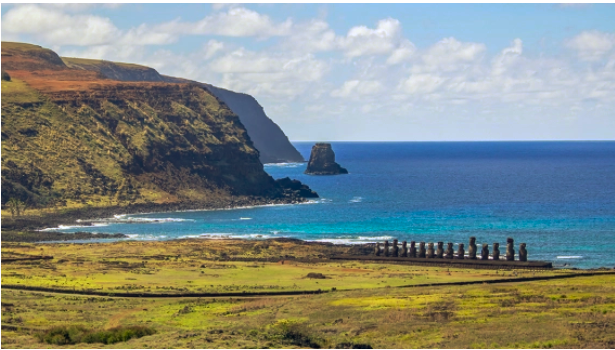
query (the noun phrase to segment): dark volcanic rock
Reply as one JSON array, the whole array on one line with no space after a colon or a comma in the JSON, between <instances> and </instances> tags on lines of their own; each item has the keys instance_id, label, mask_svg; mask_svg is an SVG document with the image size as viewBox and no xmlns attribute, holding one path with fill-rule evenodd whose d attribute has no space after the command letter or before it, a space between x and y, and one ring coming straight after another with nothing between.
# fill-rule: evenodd
<instances>
[{"instance_id":1,"label":"dark volcanic rock","mask_svg":"<svg viewBox=\"0 0 615 350\"><path fill-rule=\"evenodd\" d=\"M2 69L1 72L1 80L7 81L11 81L11 77L10 76L6 71Z\"/></svg>"},{"instance_id":2,"label":"dark volcanic rock","mask_svg":"<svg viewBox=\"0 0 615 350\"><path fill-rule=\"evenodd\" d=\"M348 174L348 171L335 162L335 155L331 147L331 144L325 143L316 143L312 149L310 159L305 174L318 175L329 175Z\"/></svg>"},{"instance_id":3,"label":"dark volcanic rock","mask_svg":"<svg viewBox=\"0 0 615 350\"><path fill-rule=\"evenodd\" d=\"M320 196L316 192L312 190L306 185L297 180L292 180L288 177L276 180L276 183L283 189L285 193L289 193L296 196L303 198L317 198Z\"/></svg>"}]
</instances>

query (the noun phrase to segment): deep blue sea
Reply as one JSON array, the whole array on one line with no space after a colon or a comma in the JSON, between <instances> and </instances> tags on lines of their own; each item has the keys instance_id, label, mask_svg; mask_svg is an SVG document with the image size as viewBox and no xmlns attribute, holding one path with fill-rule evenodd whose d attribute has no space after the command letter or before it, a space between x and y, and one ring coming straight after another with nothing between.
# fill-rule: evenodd
<instances>
[{"instance_id":1,"label":"deep blue sea","mask_svg":"<svg viewBox=\"0 0 615 350\"><path fill-rule=\"evenodd\" d=\"M271 206L229 210L164 213L123 216L126 221L142 220L141 223L114 223L91 227L61 228L63 232L86 231L127 233L134 239L170 239L182 237L219 237L224 236L250 238L291 237L309 240L349 243L375 242L393 239L438 242L467 243L470 236L477 236L477 244L499 242L503 253L507 236L514 238L516 251L520 242L526 242L530 260L553 261L555 266L570 266L582 268L615 266L615 142L405 142L401 143L333 142L333 147L338 162L349 170L350 175L328 176L310 176L302 174L307 164L301 163L266 165L265 170L275 178L290 176L304 182L320 194L321 198L308 204ZM295 142L295 146L308 160L312 142Z\"/></svg>"}]
</instances>

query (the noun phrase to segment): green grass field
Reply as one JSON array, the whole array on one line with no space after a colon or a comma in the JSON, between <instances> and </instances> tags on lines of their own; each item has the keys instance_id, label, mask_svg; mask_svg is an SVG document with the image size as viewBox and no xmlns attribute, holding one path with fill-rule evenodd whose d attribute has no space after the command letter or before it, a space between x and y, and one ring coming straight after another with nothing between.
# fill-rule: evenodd
<instances>
[{"instance_id":1,"label":"green grass field","mask_svg":"<svg viewBox=\"0 0 615 350\"><path fill-rule=\"evenodd\" d=\"M14 284L83 290L163 293L200 292L273 291L330 289L335 287L338 291L315 295L251 297L185 298L130 298L89 296L2 289L2 348L59 348L36 337L52 327L82 327L97 333L120 327L143 326L155 333L113 344L81 343L60 346L70 348L338 348L366 347L386 348L613 348L615 341L615 275L604 275L535 282L399 288L395 286L512 277L557 275L563 271L517 271L454 269L405 265L325 262L319 263L298 262L286 259L274 262L233 262L220 260L222 253L258 257L277 256L280 250L304 257L343 248L285 242L224 240L187 240L166 242L130 242L87 244L2 244L2 257L41 254L55 256L52 261L2 264L2 285ZM322 273L327 279L306 279L309 272Z\"/></svg>"}]
</instances>

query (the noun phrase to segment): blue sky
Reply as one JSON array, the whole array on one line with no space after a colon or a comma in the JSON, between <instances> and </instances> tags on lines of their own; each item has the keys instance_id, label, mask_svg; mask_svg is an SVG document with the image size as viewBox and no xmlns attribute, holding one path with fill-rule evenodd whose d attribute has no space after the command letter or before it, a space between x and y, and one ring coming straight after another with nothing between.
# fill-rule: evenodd
<instances>
[{"instance_id":1,"label":"blue sky","mask_svg":"<svg viewBox=\"0 0 615 350\"><path fill-rule=\"evenodd\" d=\"M31 42L53 49L62 55L105 59L144 64L156 68L162 73L201 81L253 95L292 140L501 140L580 139L615 139L615 5L505 4L227 4L18 5L2 4L2 40Z\"/></svg>"}]
</instances>

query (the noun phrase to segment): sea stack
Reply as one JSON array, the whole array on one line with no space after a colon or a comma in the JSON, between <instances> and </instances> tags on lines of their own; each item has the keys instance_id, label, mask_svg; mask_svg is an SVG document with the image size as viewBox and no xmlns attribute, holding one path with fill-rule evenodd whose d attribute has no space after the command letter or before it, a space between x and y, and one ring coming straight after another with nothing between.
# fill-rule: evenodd
<instances>
[{"instance_id":1,"label":"sea stack","mask_svg":"<svg viewBox=\"0 0 615 350\"><path fill-rule=\"evenodd\" d=\"M335 155L329 143L316 143L313 147L305 174L316 175L329 175L348 174L348 171L335 162Z\"/></svg>"}]
</instances>

